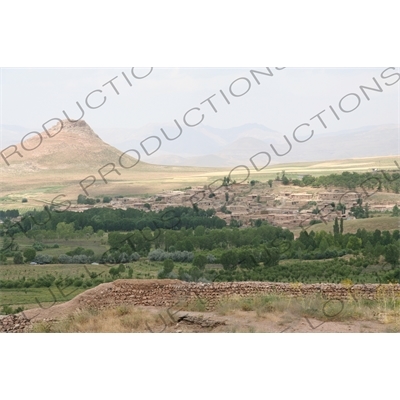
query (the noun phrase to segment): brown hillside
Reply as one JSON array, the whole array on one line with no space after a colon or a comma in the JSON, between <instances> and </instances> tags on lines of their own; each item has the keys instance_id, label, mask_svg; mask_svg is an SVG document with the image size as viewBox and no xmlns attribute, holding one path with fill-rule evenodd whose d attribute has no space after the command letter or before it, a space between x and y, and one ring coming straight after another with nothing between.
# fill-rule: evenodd
<instances>
[{"instance_id":1,"label":"brown hillside","mask_svg":"<svg viewBox=\"0 0 400 400\"><path fill-rule=\"evenodd\" d=\"M125 167L135 165L131 169L123 168L120 164L120 157L122 152L104 142L91 128L84 120L72 123L65 120L50 128L48 134L42 131L40 140L40 135L32 135L21 143L15 143L22 157L17 154L10 155L15 150L11 148L4 152L10 166L0 157L1 197L7 196L7 204L11 201L10 207L21 202L20 197L45 199L54 198L56 194L63 194L73 199L83 192L78 183L90 175L96 176L96 183L90 187L90 196L110 194L133 194L156 193L162 190L176 188L182 185L199 184L204 185L207 181L209 173L220 175L214 169L187 167L162 166L145 163L141 161L136 164L137 160L129 155L123 155L122 163ZM107 180L107 185L97 171L109 163L113 163L120 174L114 172L107 174L113 167L109 166L102 171ZM138 148L139 153L143 155L143 150ZM135 155L134 151L129 153ZM24 149L34 149L29 151Z\"/></svg>"},{"instance_id":2,"label":"brown hillside","mask_svg":"<svg viewBox=\"0 0 400 400\"><path fill-rule=\"evenodd\" d=\"M37 135L33 135L23 143L25 148L35 149L31 151L25 151L20 142L17 144L18 150L22 155L22 158L15 154L7 158L10 165L8 168L2 159L2 170L14 170L18 169L18 173L25 172L31 172L43 170L59 170L66 169L73 170L87 168L93 168L97 169L106 164L111 162L117 165L120 156L122 152L104 142L91 128L85 121L69 122L67 119L62 121L63 127L60 122L49 130L49 135L45 132L41 132L42 142L39 146L41 138ZM128 155L123 157L126 164L133 164L136 160ZM139 163L135 168L140 169L143 163ZM12 150L8 150L6 155L10 154Z\"/></svg>"}]
</instances>

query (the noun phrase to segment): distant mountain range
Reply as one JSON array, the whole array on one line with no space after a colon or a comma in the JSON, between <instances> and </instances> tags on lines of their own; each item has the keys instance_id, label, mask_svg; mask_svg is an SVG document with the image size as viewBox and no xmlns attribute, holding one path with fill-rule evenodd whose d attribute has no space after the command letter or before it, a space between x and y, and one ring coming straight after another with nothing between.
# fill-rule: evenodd
<instances>
[{"instance_id":1,"label":"distant mountain range","mask_svg":"<svg viewBox=\"0 0 400 400\"><path fill-rule=\"evenodd\" d=\"M181 136L173 141L167 141L160 130L161 126L169 136L174 137L179 133L177 126L171 125L151 125L135 130L126 130L122 129L110 130L103 129L97 130L101 136L113 137L111 144L122 151L131 148L140 148L140 142L150 136L158 136L162 142L160 149L150 156L143 155L143 161L153 164L183 166L214 167L226 167L249 163L249 158L261 151L266 151L273 155L273 163L318 161L380 156L399 155L400 126L396 124L365 127L331 133L317 133L308 141L304 143L294 142L291 131L285 133L294 148L286 155L280 158L274 154L270 144L274 146L278 152L285 153L288 149L288 145L283 137L284 133L277 132L259 124L247 124L242 126L229 129L218 129L203 125L195 128L184 128Z\"/></svg>"},{"instance_id":2,"label":"distant mountain range","mask_svg":"<svg viewBox=\"0 0 400 400\"><path fill-rule=\"evenodd\" d=\"M59 164L61 160L81 166L89 161L87 155L91 154L90 159L97 158L96 165L101 165L101 162L118 157L119 151L123 152L129 149L138 149L142 157L140 161L151 164L173 166L214 167L230 167L249 163L249 158L261 151L270 152L273 160L271 164L346 159L368 157L399 155L400 126L396 124L365 127L331 133L317 133L308 141L304 143L294 142L291 131L285 133L294 147L289 153L281 157L276 156L271 147L271 143L279 153L285 153L288 149L288 145L284 139L284 133L277 132L259 124L249 124L228 129L218 129L203 125L193 128L183 127L183 134L175 140L169 142L160 131L162 127L169 136L174 137L179 133L177 126L170 124L151 124L139 129L97 129L98 137L86 123L71 129L64 129L63 133L50 140L52 149L57 148L57 160ZM43 144L40 149L26 154L22 160L15 155L13 159L19 164L31 165L40 162L41 165L51 165L52 157L45 150L48 146ZM3 125L2 148L18 142L29 130L19 126ZM154 154L147 156L139 144L149 136L158 136L161 141L161 146ZM101 138L110 138L106 144ZM154 145L148 144L149 151ZM66 154L60 157L60 151ZM47 143L46 135L42 135ZM69 146L64 145L69 141Z\"/></svg>"}]
</instances>

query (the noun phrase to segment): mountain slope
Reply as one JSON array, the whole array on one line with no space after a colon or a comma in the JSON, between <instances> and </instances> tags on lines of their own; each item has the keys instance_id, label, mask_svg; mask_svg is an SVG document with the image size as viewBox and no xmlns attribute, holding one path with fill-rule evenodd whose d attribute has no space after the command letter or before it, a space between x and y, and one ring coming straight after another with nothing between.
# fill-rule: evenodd
<instances>
[{"instance_id":1,"label":"mountain slope","mask_svg":"<svg viewBox=\"0 0 400 400\"><path fill-rule=\"evenodd\" d=\"M4 198L21 203L21 197L29 198L29 204L34 198L47 199L52 198L61 193L71 199L76 199L78 195L84 192L79 182L85 181L85 188L94 180L89 192L90 196L99 196L109 194L141 194L179 187L182 182L190 181L191 184L206 184L205 174L217 171L205 168L152 165L136 159L128 155L124 155L121 166L120 157L127 149L136 149L143 155L143 148L130 146L122 151L117 149L104 142L90 127L84 120L73 123L65 120L49 129L49 136L45 131L38 135L32 135L21 143L15 144L22 157L14 154L7 158L9 166L0 157L0 195ZM14 151L12 147L5 152L5 157ZM111 163L115 165L117 172L113 171ZM99 173L100 168L106 180Z\"/></svg>"},{"instance_id":2,"label":"mountain slope","mask_svg":"<svg viewBox=\"0 0 400 400\"><path fill-rule=\"evenodd\" d=\"M18 142L18 151L22 154L22 158L15 154L11 156L7 159L11 166L7 167L3 160L1 160L3 173L17 169L19 173L37 171L50 169L55 170L71 170L93 168L97 169L106 164L111 162L117 164L120 156L122 152L104 142L90 127L86 122L82 120L74 123L64 120L56 125L49 129L49 135L45 132L41 132L41 138L37 135L31 135L31 137L23 142L23 146ZM136 160L128 155L123 157L126 164L133 164ZM23 147L34 150L26 151ZM139 163L137 168L142 168ZM6 154L11 154L9 150Z\"/></svg>"}]
</instances>

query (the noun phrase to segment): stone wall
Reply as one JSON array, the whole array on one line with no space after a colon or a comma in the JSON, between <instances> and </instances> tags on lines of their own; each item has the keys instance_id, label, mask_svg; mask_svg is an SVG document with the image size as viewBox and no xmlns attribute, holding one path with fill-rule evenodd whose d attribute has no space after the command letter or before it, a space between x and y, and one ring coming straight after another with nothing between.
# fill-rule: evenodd
<instances>
[{"instance_id":1,"label":"stone wall","mask_svg":"<svg viewBox=\"0 0 400 400\"><path fill-rule=\"evenodd\" d=\"M294 297L317 295L327 299L338 299L342 300L351 299L376 299L382 296L391 296L400 297L400 284L393 285L363 284L346 286L339 284L297 284L287 283L253 282L189 283L176 280L141 281L125 280L117 280L109 287L97 292L93 297L82 299L85 305L90 306L100 305L105 306L117 304L127 304L149 306L161 306L169 307L180 303L199 299L205 302L206 309L210 310L217 302L225 297L239 296L241 297L264 294L279 295Z\"/></svg>"}]
</instances>

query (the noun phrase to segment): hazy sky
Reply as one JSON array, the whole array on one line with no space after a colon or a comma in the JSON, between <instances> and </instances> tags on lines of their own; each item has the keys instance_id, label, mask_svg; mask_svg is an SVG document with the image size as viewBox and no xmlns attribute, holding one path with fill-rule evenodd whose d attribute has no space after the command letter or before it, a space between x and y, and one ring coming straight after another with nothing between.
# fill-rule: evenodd
<instances>
[{"instance_id":1,"label":"hazy sky","mask_svg":"<svg viewBox=\"0 0 400 400\"><path fill-rule=\"evenodd\" d=\"M133 78L130 67L111 69L1 69L1 124L6 125L18 125L29 131L42 131L41 125L52 118L64 118L62 111L66 111L73 118L79 115L76 100L85 110L84 120L94 129L127 128L139 128L149 124L173 123L174 118L181 122L185 112L197 106L201 111L194 110L187 121L194 123L204 114L203 124L219 128L228 128L250 123L258 123L282 133L290 132L301 123L305 123L324 109L328 127L325 132L337 131L372 125L399 123L399 82L390 86L385 85L396 81L396 76L384 80L380 75L386 68L287 68L280 71L270 66L273 76L256 75L260 82L259 86L249 70L266 71L266 67L235 69L154 68L148 76L142 79ZM340 112L339 103L342 98L352 92L360 97L360 105L355 111L347 113ZM361 93L360 85L376 87L373 78L382 86L383 92L368 91L370 101ZM340 103L344 109L351 109L357 100L356 95L350 95ZM106 102L98 109L89 109L85 104L86 95L95 90L103 91L93 93L88 102L94 106L100 104L106 95ZM133 70L138 77L149 74L150 68ZM336 120L328 108L330 104L342 119ZM211 101L218 112L214 111L208 102L202 103L215 93ZM222 97L220 90L225 93L230 105ZM119 95L108 81L116 77L113 83ZM125 79L122 72L126 74L132 85L131 87ZM389 76L397 71L389 70L385 74ZM237 97L230 94L230 85L232 91Z\"/></svg>"}]
</instances>

